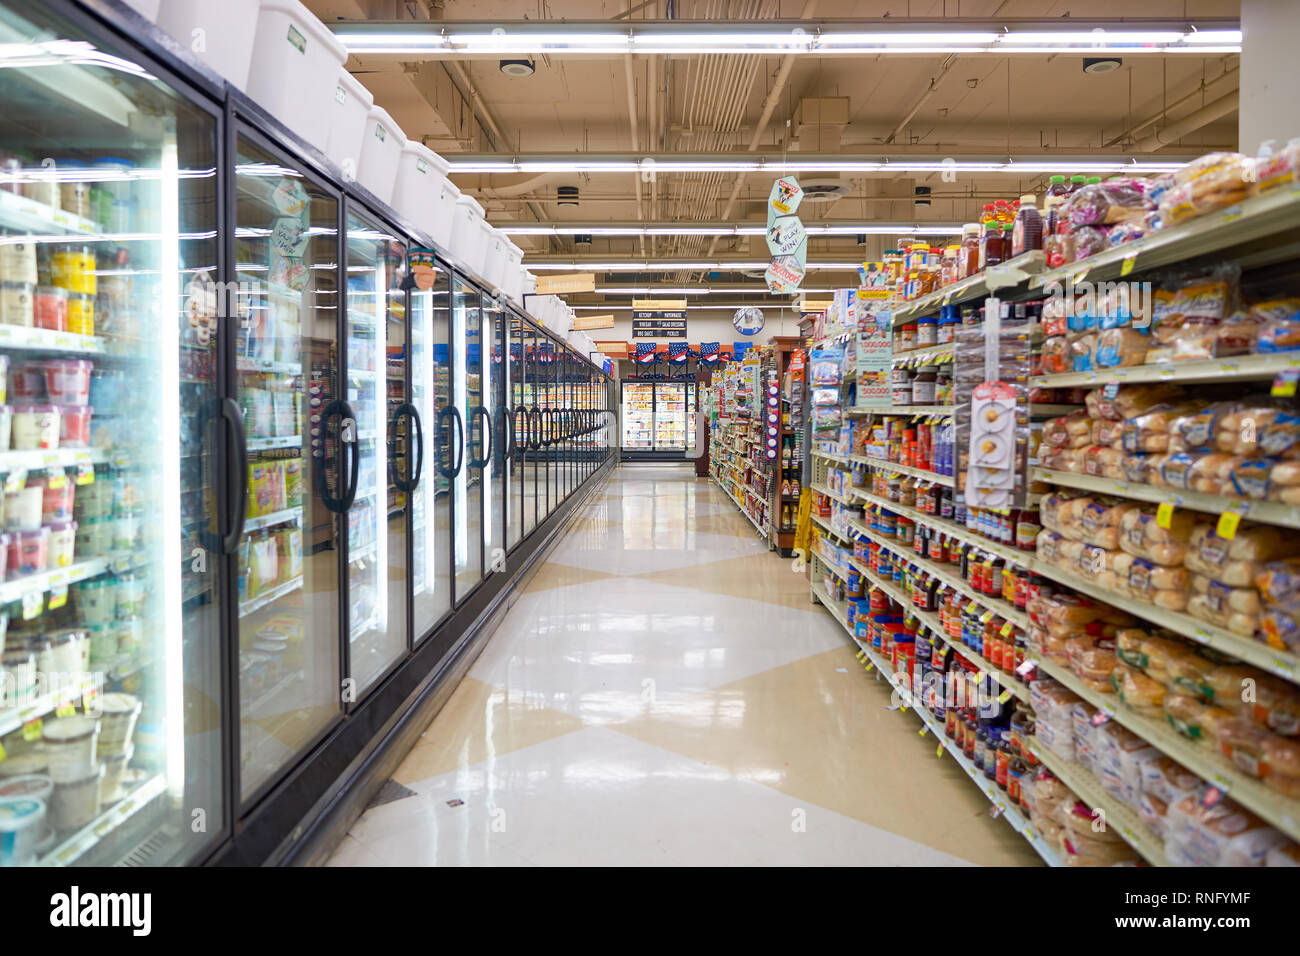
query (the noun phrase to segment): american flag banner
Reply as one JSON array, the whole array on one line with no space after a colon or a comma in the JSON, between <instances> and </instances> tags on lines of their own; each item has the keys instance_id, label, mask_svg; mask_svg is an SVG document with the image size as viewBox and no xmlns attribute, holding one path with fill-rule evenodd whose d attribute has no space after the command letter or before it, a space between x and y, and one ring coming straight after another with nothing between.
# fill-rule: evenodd
<instances>
[{"instance_id":1,"label":"american flag banner","mask_svg":"<svg viewBox=\"0 0 1300 956\"><path fill-rule=\"evenodd\" d=\"M701 342L700 347L700 361L710 364L716 364L719 359L719 353L720 343L716 342Z\"/></svg>"},{"instance_id":2,"label":"american flag banner","mask_svg":"<svg viewBox=\"0 0 1300 956\"><path fill-rule=\"evenodd\" d=\"M643 343L637 343L636 354L636 362L639 364L653 364L656 360L656 349L657 347L655 343Z\"/></svg>"},{"instance_id":3,"label":"american flag banner","mask_svg":"<svg viewBox=\"0 0 1300 956\"><path fill-rule=\"evenodd\" d=\"M682 363L686 362L689 354L689 348L687 343L670 343L668 347L668 360L673 363Z\"/></svg>"}]
</instances>

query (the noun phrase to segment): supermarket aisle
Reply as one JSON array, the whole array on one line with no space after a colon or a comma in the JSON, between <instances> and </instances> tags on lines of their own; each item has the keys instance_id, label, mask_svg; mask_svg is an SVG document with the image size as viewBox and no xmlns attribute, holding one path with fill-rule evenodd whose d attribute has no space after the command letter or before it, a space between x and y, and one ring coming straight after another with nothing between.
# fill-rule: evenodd
<instances>
[{"instance_id":1,"label":"supermarket aisle","mask_svg":"<svg viewBox=\"0 0 1300 956\"><path fill-rule=\"evenodd\" d=\"M988 816L988 802L951 760L936 758L933 741L918 737L915 724L888 711L888 686L863 673L840 626L809 601L806 577L770 551L719 488L682 465L624 465L583 509L547 563L538 570L455 695L340 847L331 865L795 864L960 865L1038 865L1038 857L1012 829Z\"/></svg>"}]
</instances>

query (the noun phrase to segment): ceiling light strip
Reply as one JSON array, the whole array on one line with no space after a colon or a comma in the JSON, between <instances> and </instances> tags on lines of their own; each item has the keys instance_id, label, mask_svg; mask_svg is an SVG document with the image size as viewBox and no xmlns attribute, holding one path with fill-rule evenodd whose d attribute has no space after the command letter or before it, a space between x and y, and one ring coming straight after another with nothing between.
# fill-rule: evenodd
<instances>
[{"instance_id":1,"label":"ceiling light strip","mask_svg":"<svg viewBox=\"0 0 1300 956\"><path fill-rule=\"evenodd\" d=\"M623 159L584 159L577 155L571 160L545 159L484 160L448 158L450 174L474 174L487 175L550 172L590 173L627 173L647 169L656 172L767 172L777 173L826 172L922 173L927 172L977 173L1020 175L1092 173L1122 173L1140 175L1175 171L1186 161L1143 160L1120 157L1110 160L1080 160L1053 159L1014 161L961 161L949 159L926 161L904 159L875 161L851 160L805 160L795 157L747 162L723 159L704 159L681 161L667 161L649 157L634 161Z\"/></svg>"}]
</instances>

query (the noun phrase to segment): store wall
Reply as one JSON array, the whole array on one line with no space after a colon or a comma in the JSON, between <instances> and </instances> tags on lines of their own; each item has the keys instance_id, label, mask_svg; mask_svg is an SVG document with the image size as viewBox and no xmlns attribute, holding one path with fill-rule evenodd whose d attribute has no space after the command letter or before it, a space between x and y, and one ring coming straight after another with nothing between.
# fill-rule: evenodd
<instances>
[{"instance_id":1,"label":"store wall","mask_svg":"<svg viewBox=\"0 0 1300 956\"><path fill-rule=\"evenodd\" d=\"M1295 51L1300 48L1300 5L1292 0L1241 0L1242 40L1238 149L1254 154L1264 140L1273 140L1275 150L1291 139L1300 136L1300 100L1295 91Z\"/></svg>"},{"instance_id":2,"label":"store wall","mask_svg":"<svg viewBox=\"0 0 1300 956\"><path fill-rule=\"evenodd\" d=\"M798 313L791 309L764 308L765 328L757 335L748 338L737 333L732 323L733 310L687 310L687 341L693 344L716 341L727 345L735 341L750 341L756 345L764 344L774 335L798 335ZM596 341L633 341L630 311L614 311L615 323L612 329L591 330L588 334ZM666 339L644 339L640 341L670 342L674 340ZM581 310L578 315L599 314L592 310Z\"/></svg>"}]
</instances>

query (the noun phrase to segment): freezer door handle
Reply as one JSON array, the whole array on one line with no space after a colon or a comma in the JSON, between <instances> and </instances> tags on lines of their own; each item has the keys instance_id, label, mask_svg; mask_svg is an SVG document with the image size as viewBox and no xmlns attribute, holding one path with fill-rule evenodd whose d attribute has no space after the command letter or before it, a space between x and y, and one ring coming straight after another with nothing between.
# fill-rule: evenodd
<instances>
[{"instance_id":1,"label":"freezer door handle","mask_svg":"<svg viewBox=\"0 0 1300 956\"><path fill-rule=\"evenodd\" d=\"M340 452L348 456L348 465L349 483L342 502L344 511L350 510L358 493L360 452L359 447L360 437L357 430L359 426L355 411L349 403L342 402L347 428L344 433L344 439L340 443Z\"/></svg>"},{"instance_id":2,"label":"freezer door handle","mask_svg":"<svg viewBox=\"0 0 1300 956\"><path fill-rule=\"evenodd\" d=\"M480 424L478 442L479 457L471 456L469 462L469 468L482 468L486 466L491 457L493 443L491 414L485 406L479 405L470 412L469 419L472 424L481 417L485 420Z\"/></svg>"},{"instance_id":3,"label":"freezer door handle","mask_svg":"<svg viewBox=\"0 0 1300 956\"><path fill-rule=\"evenodd\" d=\"M412 403L406 402L396 408L391 419L389 441L389 460L394 472L393 484L399 490L405 493L412 493L419 484L422 471L424 448L421 420L417 409ZM408 439L413 445L407 449L406 457L406 473L404 477L396 466L396 441L398 425L403 416L411 421L411 433Z\"/></svg>"},{"instance_id":4,"label":"freezer door handle","mask_svg":"<svg viewBox=\"0 0 1300 956\"><path fill-rule=\"evenodd\" d=\"M356 427L356 419L351 407L340 398L327 403L320 416L321 433L323 434L330 419L337 417L343 419L343 429L336 440L338 460L336 464L337 474L342 475L345 471L343 456L350 456L349 480L351 484L355 484L357 473L357 456L351 442L344 440L349 433L354 435L353 431ZM323 453L316 463L318 491L325 507L333 513L342 513L350 507L352 500L345 492L340 498L333 495L328 485ZM355 487L352 492L355 496Z\"/></svg>"},{"instance_id":5,"label":"freezer door handle","mask_svg":"<svg viewBox=\"0 0 1300 956\"><path fill-rule=\"evenodd\" d=\"M248 454L242 409L232 398L221 399L220 408L221 416L228 425L235 440L235 455L230 459L229 486L238 489L238 494L230 498L232 514L229 521L230 531L222 537L221 552L227 555L235 553L244 532L247 510L248 480Z\"/></svg>"},{"instance_id":6,"label":"freezer door handle","mask_svg":"<svg viewBox=\"0 0 1300 956\"><path fill-rule=\"evenodd\" d=\"M442 445L442 436L447 430L446 421L448 417L452 418L456 425L456 435L447 441L447 447L450 455L454 440L456 453L454 466L448 461L439 460L438 467L441 476L450 480L459 474L463 463L464 447L464 436L463 423L459 408L453 405L449 405L440 409L437 418L439 445Z\"/></svg>"},{"instance_id":7,"label":"freezer door handle","mask_svg":"<svg viewBox=\"0 0 1300 956\"><path fill-rule=\"evenodd\" d=\"M539 422L541 417L541 411L536 405L524 413L527 415L529 436L527 444L528 451L536 451L542 446L539 438L540 428Z\"/></svg>"},{"instance_id":8,"label":"freezer door handle","mask_svg":"<svg viewBox=\"0 0 1300 956\"><path fill-rule=\"evenodd\" d=\"M502 450L502 457L507 460L513 458L517 447L517 441L515 435L515 426L516 415L513 409L505 405L498 407L498 420L500 429Z\"/></svg>"}]
</instances>

